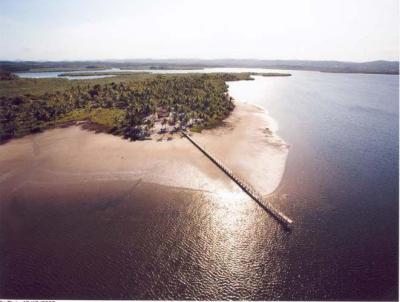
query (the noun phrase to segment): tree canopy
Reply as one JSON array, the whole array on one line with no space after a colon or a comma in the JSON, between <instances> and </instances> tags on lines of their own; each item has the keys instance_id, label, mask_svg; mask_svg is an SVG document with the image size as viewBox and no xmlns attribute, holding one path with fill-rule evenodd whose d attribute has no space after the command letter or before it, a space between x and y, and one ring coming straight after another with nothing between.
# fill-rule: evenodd
<instances>
[{"instance_id":1,"label":"tree canopy","mask_svg":"<svg viewBox=\"0 0 400 302\"><path fill-rule=\"evenodd\" d=\"M186 74L182 75L163 75L127 76L122 80L118 78L99 81L69 81L76 83L62 86L58 89L49 89L41 93L31 94L20 86L21 94L16 94L14 89L12 94L0 96L0 141L41 131L58 125L65 122L76 120L88 120L103 126L105 131L133 139L142 138L148 136L158 113L163 112L164 116L168 116L168 125L178 124L181 128L188 126L198 130L216 125L225 118L234 107L231 99L228 95L226 81L230 80L249 79L249 74ZM16 79L12 81L26 81L26 79ZM40 82L40 78L31 81ZM56 78L54 83L58 83ZM163 124L167 123L166 119Z\"/></svg>"}]
</instances>

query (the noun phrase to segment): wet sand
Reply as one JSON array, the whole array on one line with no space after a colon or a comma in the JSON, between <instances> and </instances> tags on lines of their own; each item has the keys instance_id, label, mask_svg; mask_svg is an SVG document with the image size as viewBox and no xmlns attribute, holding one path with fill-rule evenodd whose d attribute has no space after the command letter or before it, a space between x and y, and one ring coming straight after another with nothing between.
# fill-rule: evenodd
<instances>
[{"instance_id":1,"label":"wet sand","mask_svg":"<svg viewBox=\"0 0 400 302\"><path fill-rule=\"evenodd\" d=\"M275 260L262 265L268 267L267 276L257 274L260 253L270 250L282 230L280 225L271 218L232 181L185 138L176 135L172 141L129 141L112 135L85 130L80 126L71 126L17 139L0 146L0 298L41 299L249 299L265 296L259 288L271 289L275 285L263 285L264 280L276 280L282 272L276 269L281 258L279 250ZM257 107L238 102L234 111L221 128L192 135L236 172L266 193L271 192L279 183L286 162L287 148L272 135L265 132L265 128L270 126L268 117Z\"/></svg>"},{"instance_id":2,"label":"wet sand","mask_svg":"<svg viewBox=\"0 0 400 302\"><path fill-rule=\"evenodd\" d=\"M200 135L196 133L192 135L195 140L208 151L228 166L232 171L250 184L259 192L265 195L273 193L278 186L283 176L289 147L274 131L275 126L275 122L264 109L246 103L236 102L236 108L232 115L224 121L224 126L215 129L203 131Z\"/></svg>"},{"instance_id":3,"label":"wet sand","mask_svg":"<svg viewBox=\"0 0 400 302\"><path fill-rule=\"evenodd\" d=\"M77 127L56 130L10 142L0 147L0 297L28 299L165 299L188 300L385 300L398 301L398 114L394 114L398 104L398 77L371 75L337 75L296 71L296 77L283 79L258 78L254 81L230 83L229 93L239 100L245 100L267 108L279 122L279 132L291 145L284 176L277 189L250 173L244 177L255 186L257 178L266 192L282 193L281 197L273 200L274 205L296 221L291 232L284 232L279 224L233 184L197 150L182 138L167 142L129 142L117 137L84 131ZM227 127L193 135L197 141L207 141L207 148L233 169L245 158L254 164L250 146L259 147L265 157L287 153L285 147L270 143L277 138L265 135L259 128L268 127L275 131L274 123L264 114L265 121L258 126L252 114L252 130L245 137L231 133L247 132L240 122L248 119L239 115L245 111L235 110L227 122ZM254 169L256 175L270 164L260 161ZM230 153L230 148L243 151L235 155ZM249 144L252 138L260 137L256 144ZM238 127L230 130L229 121ZM253 107L252 113L263 112ZM134 154L136 158L120 158ZM370 108L382 108L379 112Z\"/></svg>"},{"instance_id":4,"label":"wet sand","mask_svg":"<svg viewBox=\"0 0 400 302\"><path fill-rule=\"evenodd\" d=\"M26 185L46 185L79 183L91 181L139 180L162 185L215 192L226 191L237 192L241 190L186 139L179 136L170 141L165 140L160 142L156 140L131 142L120 137L83 130L79 125L61 129L56 129L14 140L0 146L0 193L2 199ZM252 105L236 102L236 109L219 129L204 131L200 134L192 134L197 140L235 172L265 194L271 193L278 185L283 174L288 149L284 143L265 129L271 127L269 117L260 109Z\"/></svg>"}]
</instances>

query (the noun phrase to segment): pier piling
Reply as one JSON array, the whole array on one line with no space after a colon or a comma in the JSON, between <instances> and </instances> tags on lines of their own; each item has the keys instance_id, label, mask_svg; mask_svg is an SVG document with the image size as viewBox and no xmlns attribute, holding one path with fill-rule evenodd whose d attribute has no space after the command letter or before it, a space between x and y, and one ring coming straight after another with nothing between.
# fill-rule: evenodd
<instances>
[{"instance_id":1,"label":"pier piling","mask_svg":"<svg viewBox=\"0 0 400 302\"><path fill-rule=\"evenodd\" d=\"M254 189L247 183L241 179L237 176L220 161L213 156L202 147L192 138L184 131L182 131L183 136L185 137L195 146L207 157L225 173L262 208L271 215L286 228L290 228L293 222L293 221L281 212L274 207L271 203L266 200Z\"/></svg>"}]
</instances>

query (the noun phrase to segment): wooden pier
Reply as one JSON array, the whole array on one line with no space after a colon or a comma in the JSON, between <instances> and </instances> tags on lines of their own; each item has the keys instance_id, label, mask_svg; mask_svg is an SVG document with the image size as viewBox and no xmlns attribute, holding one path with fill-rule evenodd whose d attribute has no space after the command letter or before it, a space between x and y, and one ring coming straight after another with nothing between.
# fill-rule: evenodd
<instances>
[{"instance_id":1,"label":"wooden pier","mask_svg":"<svg viewBox=\"0 0 400 302\"><path fill-rule=\"evenodd\" d=\"M293 222L292 220L275 208L274 208L272 204L266 200L254 189L247 183L236 175L220 161L213 156L202 147L192 138L184 131L181 133L194 145L206 156L224 172L234 181L237 183L240 188L244 191L261 207L267 212L271 215L286 228L290 228L290 227Z\"/></svg>"}]
</instances>

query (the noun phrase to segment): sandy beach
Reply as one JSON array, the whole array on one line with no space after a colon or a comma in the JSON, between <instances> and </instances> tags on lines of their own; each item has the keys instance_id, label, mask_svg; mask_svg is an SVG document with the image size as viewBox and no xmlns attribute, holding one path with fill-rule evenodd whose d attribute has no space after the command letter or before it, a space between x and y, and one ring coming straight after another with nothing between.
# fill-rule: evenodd
<instances>
[{"instance_id":1,"label":"sandy beach","mask_svg":"<svg viewBox=\"0 0 400 302\"><path fill-rule=\"evenodd\" d=\"M265 229L281 232L281 226L267 216L265 212L186 138L176 135L171 140L155 138L151 140L133 142L113 135L86 130L80 125L55 129L13 140L0 146L0 239L8 244L2 246L1 257L6 265L1 267L6 281L0 289L4 296L23 298L49 297L62 299L125 298L137 299L172 298L189 299L193 297L208 299L219 297L226 280L232 280L241 275L246 275L247 269L243 263L254 262L257 253L248 252L261 247L253 240L254 236L266 237ZM222 127L193 134L193 138L264 194L274 191L282 176L288 151L286 145L266 129L272 121L264 111L252 105L236 102L236 107ZM260 284L252 282L251 291L236 282L229 286L230 298L250 297ZM244 229L247 235L240 236Z\"/></svg>"},{"instance_id":2,"label":"sandy beach","mask_svg":"<svg viewBox=\"0 0 400 302\"><path fill-rule=\"evenodd\" d=\"M177 135L171 140L152 140L131 142L117 136L85 130L80 126L73 126L66 128L53 129L40 134L32 135L10 141L0 147L0 191L2 198L26 186L51 187L56 184L77 184L96 181L136 180L168 186L216 192L223 191L233 191L240 192L240 189L186 139ZM271 127L268 115L261 109L253 105L236 102L236 107L230 117L226 119L224 125L215 129L193 134L194 138L210 152L220 159L235 172L264 194L270 193L278 186L284 170L288 149L284 142L271 133L267 128Z\"/></svg>"},{"instance_id":3,"label":"sandy beach","mask_svg":"<svg viewBox=\"0 0 400 302\"><path fill-rule=\"evenodd\" d=\"M242 300L396 300L398 279L396 250L398 245L398 172L397 115L390 115L398 106L397 93L393 91L399 77L346 75L342 76L319 73L300 72L293 78L284 80L258 77L253 81L229 83L229 92L236 100L236 108L221 127L192 134L195 140L232 170L265 194L274 192L270 202L295 222L289 233L242 191L185 138L130 142L119 137L87 130L79 126L56 129L14 140L0 146L0 246L1 297L35 299ZM291 146L289 156L287 145L274 134L277 130ZM268 108L279 125L264 110L249 103ZM382 111L370 110L372 106Z\"/></svg>"}]
</instances>

